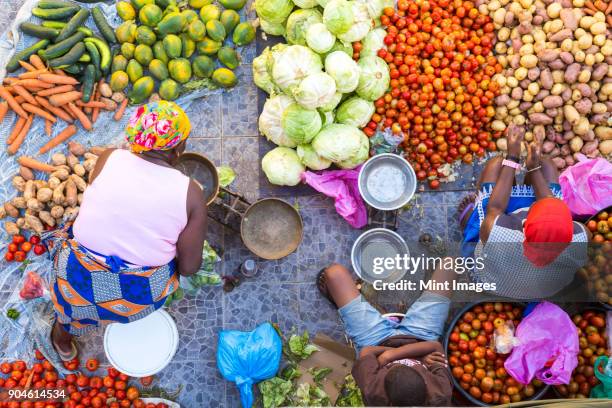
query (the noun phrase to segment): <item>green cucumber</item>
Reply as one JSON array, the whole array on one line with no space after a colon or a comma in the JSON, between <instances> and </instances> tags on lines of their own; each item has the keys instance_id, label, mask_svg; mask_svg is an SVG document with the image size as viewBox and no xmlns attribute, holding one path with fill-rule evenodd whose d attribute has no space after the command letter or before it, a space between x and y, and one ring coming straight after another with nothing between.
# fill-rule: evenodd
<instances>
[{"instance_id":1,"label":"green cucumber","mask_svg":"<svg viewBox=\"0 0 612 408\"><path fill-rule=\"evenodd\" d=\"M63 8L46 9L36 8L32 9L32 15L47 20L65 20L71 17L77 13L79 9L78 7L61 7Z\"/></svg>"},{"instance_id":2,"label":"green cucumber","mask_svg":"<svg viewBox=\"0 0 612 408\"><path fill-rule=\"evenodd\" d=\"M108 43L113 44L117 43L117 40L115 36L113 28L109 24L100 8L97 5L92 11L93 20L96 26L104 38Z\"/></svg>"},{"instance_id":3,"label":"green cucumber","mask_svg":"<svg viewBox=\"0 0 612 408\"><path fill-rule=\"evenodd\" d=\"M66 53L74 47L74 45L80 42L85 38L84 34L80 32L76 32L71 36L62 41L55 44L49 47L42 52L41 56L47 60L56 58Z\"/></svg>"},{"instance_id":4,"label":"green cucumber","mask_svg":"<svg viewBox=\"0 0 612 408\"><path fill-rule=\"evenodd\" d=\"M100 70L100 63L101 57L99 52L96 46L91 42L85 42L84 44L86 48L87 52L90 56L91 58L91 62L94 66L96 70Z\"/></svg>"},{"instance_id":5,"label":"green cucumber","mask_svg":"<svg viewBox=\"0 0 612 408\"><path fill-rule=\"evenodd\" d=\"M96 71L96 67L92 64L88 64L85 69L85 70L81 79L82 86L81 88L82 92L82 96L81 100L86 103L90 101L92 94L95 81Z\"/></svg>"},{"instance_id":6,"label":"green cucumber","mask_svg":"<svg viewBox=\"0 0 612 408\"><path fill-rule=\"evenodd\" d=\"M78 62L87 62L87 63L91 62L91 58L89 54L86 51L78 60Z\"/></svg>"},{"instance_id":7,"label":"green cucumber","mask_svg":"<svg viewBox=\"0 0 612 408\"><path fill-rule=\"evenodd\" d=\"M84 44L80 42L75 45L65 54L57 58L48 61L48 62L52 69L63 65L70 65L76 63L86 51Z\"/></svg>"},{"instance_id":8,"label":"green cucumber","mask_svg":"<svg viewBox=\"0 0 612 408\"><path fill-rule=\"evenodd\" d=\"M59 34L61 30L54 28L50 28L28 22L20 23L20 30L24 33L37 38L46 39L52 39L56 38Z\"/></svg>"},{"instance_id":9,"label":"green cucumber","mask_svg":"<svg viewBox=\"0 0 612 408\"><path fill-rule=\"evenodd\" d=\"M89 42L94 44L97 48L100 54L100 68L103 73L107 73L110 68L112 59L111 56L111 51L107 43L103 40L97 37L88 37L84 39L85 43Z\"/></svg>"},{"instance_id":10,"label":"green cucumber","mask_svg":"<svg viewBox=\"0 0 612 408\"><path fill-rule=\"evenodd\" d=\"M48 46L50 40L44 39L23 50L14 54L7 64L6 67L7 72L13 72L17 70L20 66L19 62L28 59L31 55L36 53Z\"/></svg>"},{"instance_id":11,"label":"green cucumber","mask_svg":"<svg viewBox=\"0 0 612 408\"><path fill-rule=\"evenodd\" d=\"M61 41L69 37L76 32L78 28L84 25L90 13L88 9L84 8L76 13L69 21L66 25L61 31L59 35L55 40L56 43Z\"/></svg>"},{"instance_id":12,"label":"green cucumber","mask_svg":"<svg viewBox=\"0 0 612 408\"><path fill-rule=\"evenodd\" d=\"M43 21L41 25L44 27L52 28L60 30L64 28L65 27L67 23L58 21ZM76 30L81 32L86 36L93 36L93 31L83 25Z\"/></svg>"},{"instance_id":13,"label":"green cucumber","mask_svg":"<svg viewBox=\"0 0 612 408\"><path fill-rule=\"evenodd\" d=\"M36 7L43 9L54 9L68 7L75 7L77 6L73 3L67 1L59 0L42 0L37 3Z\"/></svg>"},{"instance_id":14,"label":"green cucumber","mask_svg":"<svg viewBox=\"0 0 612 408\"><path fill-rule=\"evenodd\" d=\"M58 67L57 67L68 73L73 75L77 75L81 74L84 70L84 66L81 64L76 63L78 64L66 65Z\"/></svg>"}]
</instances>

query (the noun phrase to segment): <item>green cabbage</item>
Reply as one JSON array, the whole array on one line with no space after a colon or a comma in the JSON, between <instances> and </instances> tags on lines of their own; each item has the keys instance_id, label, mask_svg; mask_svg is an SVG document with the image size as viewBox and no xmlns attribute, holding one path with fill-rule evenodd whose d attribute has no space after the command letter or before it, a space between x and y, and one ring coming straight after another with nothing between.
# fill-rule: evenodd
<instances>
[{"instance_id":1,"label":"green cabbage","mask_svg":"<svg viewBox=\"0 0 612 408\"><path fill-rule=\"evenodd\" d=\"M329 102L319 107L320 111L326 112L333 111L337 106L340 102L342 100L343 94L337 91L334 95L333 99Z\"/></svg>"},{"instance_id":2,"label":"green cabbage","mask_svg":"<svg viewBox=\"0 0 612 408\"><path fill-rule=\"evenodd\" d=\"M274 56L274 61L272 69L272 77L275 83L285 92L291 92L293 88L299 85L301 81L309 75L322 72L322 63L319 55L314 52L307 47L299 45L292 45L281 51L278 57Z\"/></svg>"},{"instance_id":3,"label":"green cabbage","mask_svg":"<svg viewBox=\"0 0 612 408\"><path fill-rule=\"evenodd\" d=\"M267 139L278 145L288 147L294 147L298 145L287 135L283 129L282 124L283 112L291 105L295 103L290 97L281 94L269 98L265 103L258 122L260 132L265 135Z\"/></svg>"},{"instance_id":4,"label":"green cabbage","mask_svg":"<svg viewBox=\"0 0 612 408\"><path fill-rule=\"evenodd\" d=\"M276 147L265 155L262 159L262 168L269 182L276 185L294 186L300 183L301 179L301 174L306 170L295 150L285 147Z\"/></svg>"},{"instance_id":5,"label":"green cabbage","mask_svg":"<svg viewBox=\"0 0 612 408\"><path fill-rule=\"evenodd\" d=\"M334 79L329 75L323 72L319 72L310 75L303 79L293 92L293 96L300 105L307 109L316 109L329 103L335 98L336 86Z\"/></svg>"},{"instance_id":6,"label":"green cabbage","mask_svg":"<svg viewBox=\"0 0 612 408\"><path fill-rule=\"evenodd\" d=\"M338 35L346 32L350 29L354 22L354 17L351 5L347 0L332 0L324 7L323 17L323 21L332 34Z\"/></svg>"},{"instance_id":7,"label":"green cabbage","mask_svg":"<svg viewBox=\"0 0 612 408\"><path fill-rule=\"evenodd\" d=\"M360 53L360 57L371 56L377 56L378 51L384 47L384 38L386 35L386 31L382 28L377 28L370 31L366 36L362 42L362 49Z\"/></svg>"},{"instance_id":8,"label":"green cabbage","mask_svg":"<svg viewBox=\"0 0 612 408\"><path fill-rule=\"evenodd\" d=\"M366 4L355 1L351 1L351 7L354 17L354 22L347 32L338 35L338 38L345 43L351 43L362 40L374 26L374 23L368 12Z\"/></svg>"},{"instance_id":9,"label":"green cabbage","mask_svg":"<svg viewBox=\"0 0 612 408\"><path fill-rule=\"evenodd\" d=\"M253 77L254 83L260 88L269 94L281 92L280 90L274 83L271 75L269 71L269 63L272 57L269 47L266 47L261 55L253 59L252 65Z\"/></svg>"},{"instance_id":10,"label":"green cabbage","mask_svg":"<svg viewBox=\"0 0 612 408\"><path fill-rule=\"evenodd\" d=\"M367 57L363 57L359 60L358 64L361 72L360 73L359 83L356 91L359 96L367 100L373 101L383 96L388 88L390 79L388 66L385 61L378 57L369 56Z\"/></svg>"},{"instance_id":11,"label":"green cabbage","mask_svg":"<svg viewBox=\"0 0 612 408\"><path fill-rule=\"evenodd\" d=\"M318 5L322 7L322 8L326 8L324 7L332 0L317 0Z\"/></svg>"},{"instance_id":12,"label":"green cabbage","mask_svg":"<svg viewBox=\"0 0 612 408\"><path fill-rule=\"evenodd\" d=\"M306 33L306 41L308 46L313 50L318 53L322 54L327 52L334 46L336 38L326 27L323 23L317 23L311 25L308 29Z\"/></svg>"},{"instance_id":13,"label":"green cabbage","mask_svg":"<svg viewBox=\"0 0 612 408\"><path fill-rule=\"evenodd\" d=\"M343 93L349 93L354 91L357 87L359 82L360 72L358 64L350 57L345 53L341 51L336 51L327 55L325 62L325 70L335 81L337 91Z\"/></svg>"},{"instance_id":14,"label":"green cabbage","mask_svg":"<svg viewBox=\"0 0 612 408\"><path fill-rule=\"evenodd\" d=\"M281 23L276 23L270 22L260 17L259 22L262 30L266 33L271 35L280 36L284 36L286 32L286 21L282 21Z\"/></svg>"},{"instance_id":15,"label":"green cabbage","mask_svg":"<svg viewBox=\"0 0 612 408\"><path fill-rule=\"evenodd\" d=\"M297 6L302 9L308 9L313 8L318 6L318 4L317 0L293 0L293 3Z\"/></svg>"},{"instance_id":16,"label":"green cabbage","mask_svg":"<svg viewBox=\"0 0 612 408\"><path fill-rule=\"evenodd\" d=\"M357 154L361 146L361 135L364 133L352 126L341 124L332 124L324 127L314 139L312 145L318 155L333 162L338 162L350 159Z\"/></svg>"},{"instance_id":17,"label":"green cabbage","mask_svg":"<svg viewBox=\"0 0 612 408\"><path fill-rule=\"evenodd\" d=\"M334 115L333 111L324 111L320 109L319 110L319 111L321 115L322 123L322 127L326 126L326 125L334 123Z\"/></svg>"},{"instance_id":18,"label":"green cabbage","mask_svg":"<svg viewBox=\"0 0 612 408\"><path fill-rule=\"evenodd\" d=\"M385 8L385 4L384 0L354 0L356 1L365 4L367 8L370 18L375 19L379 18L383 13L383 9ZM395 7L395 1L392 0L391 7Z\"/></svg>"},{"instance_id":19,"label":"green cabbage","mask_svg":"<svg viewBox=\"0 0 612 408\"><path fill-rule=\"evenodd\" d=\"M286 32L285 37L288 43L291 44L306 45L306 35L307 31L311 25L323 22L320 12L315 9L306 9L304 10L297 10L291 14L287 20Z\"/></svg>"},{"instance_id":20,"label":"green cabbage","mask_svg":"<svg viewBox=\"0 0 612 408\"><path fill-rule=\"evenodd\" d=\"M310 144L306 145L299 145L296 150L298 156L303 164L307 167L313 170L323 170L331 166L332 162L319 156L315 151Z\"/></svg>"},{"instance_id":21,"label":"green cabbage","mask_svg":"<svg viewBox=\"0 0 612 408\"><path fill-rule=\"evenodd\" d=\"M361 131L360 142L360 146L356 154L347 160L341 161L337 163L338 167L345 169L352 169L365 162L369 157L369 152L370 146L368 137Z\"/></svg>"},{"instance_id":22,"label":"green cabbage","mask_svg":"<svg viewBox=\"0 0 612 408\"><path fill-rule=\"evenodd\" d=\"M271 23L283 23L291 12L295 4L290 0L255 0L255 8L257 15Z\"/></svg>"},{"instance_id":23,"label":"green cabbage","mask_svg":"<svg viewBox=\"0 0 612 408\"><path fill-rule=\"evenodd\" d=\"M323 54L323 55L324 60L330 53L337 51L341 51L348 55L352 60L353 53L353 49L351 44L345 44L337 40L336 40L335 44L332 47L327 53Z\"/></svg>"},{"instance_id":24,"label":"green cabbage","mask_svg":"<svg viewBox=\"0 0 612 408\"><path fill-rule=\"evenodd\" d=\"M281 125L286 135L294 142L298 145L303 144L310 143L313 138L317 135L321 128L322 124L321 116L318 111L305 109L296 103L293 103L285 109L282 115Z\"/></svg>"},{"instance_id":25,"label":"green cabbage","mask_svg":"<svg viewBox=\"0 0 612 408\"><path fill-rule=\"evenodd\" d=\"M362 128L366 126L375 110L374 103L370 101L367 101L359 97L353 97L341 103L336 112L336 122L345 124Z\"/></svg>"}]
</instances>

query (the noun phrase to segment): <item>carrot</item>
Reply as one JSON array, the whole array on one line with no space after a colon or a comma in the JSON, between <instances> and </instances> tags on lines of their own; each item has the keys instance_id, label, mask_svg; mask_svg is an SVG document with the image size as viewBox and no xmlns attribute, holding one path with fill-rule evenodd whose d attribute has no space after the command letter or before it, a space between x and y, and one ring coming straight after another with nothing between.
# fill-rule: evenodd
<instances>
[{"instance_id":1,"label":"carrot","mask_svg":"<svg viewBox=\"0 0 612 408\"><path fill-rule=\"evenodd\" d=\"M76 103L77 106L88 108L103 108L106 106L103 102L95 101L90 101L86 103L79 100Z\"/></svg>"},{"instance_id":2,"label":"carrot","mask_svg":"<svg viewBox=\"0 0 612 408\"><path fill-rule=\"evenodd\" d=\"M60 108L52 106L46 99L38 96L34 97L40 105L56 116L69 123L71 123L75 120L67 112Z\"/></svg>"},{"instance_id":3,"label":"carrot","mask_svg":"<svg viewBox=\"0 0 612 408\"><path fill-rule=\"evenodd\" d=\"M121 103L121 104L118 109L115 113L113 118L114 118L115 121L119 121L122 117L127 106L128 101L126 97Z\"/></svg>"},{"instance_id":4,"label":"carrot","mask_svg":"<svg viewBox=\"0 0 612 408\"><path fill-rule=\"evenodd\" d=\"M30 157L24 156L18 157L18 163L22 166L26 167L30 169L35 170L46 172L52 172L58 169L57 168L48 164L38 161Z\"/></svg>"},{"instance_id":5,"label":"carrot","mask_svg":"<svg viewBox=\"0 0 612 408\"><path fill-rule=\"evenodd\" d=\"M37 95L42 96L48 96L61 93L69 92L74 90L74 86L70 85L62 85L53 88L45 89L37 93Z\"/></svg>"},{"instance_id":6,"label":"carrot","mask_svg":"<svg viewBox=\"0 0 612 408\"><path fill-rule=\"evenodd\" d=\"M61 109L64 111L74 120L78 119L77 118L75 114L72 111L67 105L64 105L60 107L57 109Z\"/></svg>"},{"instance_id":7,"label":"carrot","mask_svg":"<svg viewBox=\"0 0 612 408\"><path fill-rule=\"evenodd\" d=\"M15 82L19 80L18 78L6 77L3 80L3 84L10 85Z\"/></svg>"},{"instance_id":8,"label":"carrot","mask_svg":"<svg viewBox=\"0 0 612 408\"><path fill-rule=\"evenodd\" d=\"M0 101L0 122L1 124L5 116L9 109L8 104L6 101L2 101L1 103Z\"/></svg>"},{"instance_id":9,"label":"carrot","mask_svg":"<svg viewBox=\"0 0 612 408\"><path fill-rule=\"evenodd\" d=\"M55 94L49 97L49 101L52 105L57 106L61 106L74 101L81 98L82 93L78 91L72 91L59 94Z\"/></svg>"},{"instance_id":10,"label":"carrot","mask_svg":"<svg viewBox=\"0 0 612 408\"><path fill-rule=\"evenodd\" d=\"M19 79L37 79L38 75L42 74L43 73L47 71L45 70L34 70L36 71L31 71L23 73L19 75L18 74Z\"/></svg>"},{"instance_id":11,"label":"carrot","mask_svg":"<svg viewBox=\"0 0 612 408\"><path fill-rule=\"evenodd\" d=\"M0 97L4 99L15 113L24 118L27 118L27 114L23 109L15 100L8 90L4 87L0 85Z\"/></svg>"},{"instance_id":12,"label":"carrot","mask_svg":"<svg viewBox=\"0 0 612 408\"><path fill-rule=\"evenodd\" d=\"M22 106L26 111L41 117L52 122L53 123L55 123L57 119L52 115L43 109L28 103L24 103Z\"/></svg>"},{"instance_id":13,"label":"carrot","mask_svg":"<svg viewBox=\"0 0 612 408\"><path fill-rule=\"evenodd\" d=\"M31 71L36 71L36 68L30 64L24 61L18 60L20 61L18 61L21 66L22 67L28 71L33 72Z\"/></svg>"},{"instance_id":14,"label":"carrot","mask_svg":"<svg viewBox=\"0 0 612 408\"><path fill-rule=\"evenodd\" d=\"M51 136L52 132L52 130L53 122L49 121L50 120L45 120L45 134L46 132L47 136Z\"/></svg>"},{"instance_id":15,"label":"carrot","mask_svg":"<svg viewBox=\"0 0 612 408\"><path fill-rule=\"evenodd\" d=\"M40 74L37 78L45 82L53 84L64 84L75 85L79 83L76 79L68 76L59 75L55 74L46 73L44 74Z\"/></svg>"},{"instance_id":16,"label":"carrot","mask_svg":"<svg viewBox=\"0 0 612 408\"><path fill-rule=\"evenodd\" d=\"M53 85L43 81L36 79L22 79L12 83L11 85L21 85L28 89L35 88L51 88L54 86Z\"/></svg>"},{"instance_id":17,"label":"carrot","mask_svg":"<svg viewBox=\"0 0 612 408\"><path fill-rule=\"evenodd\" d=\"M24 141L26 136L30 129L33 119L34 115L30 115L26 121L22 129L17 136L10 145L6 151L11 155L15 154Z\"/></svg>"},{"instance_id":18,"label":"carrot","mask_svg":"<svg viewBox=\"0 0 612 408\"><path fill-rule=\"evenodd\" d=\"M45 64L39 56L35 54L32 54L29 58L29 60L30 64L31 64L38 69L46 69L46 65Z\"/></svg>"},{"instance_id":19,"label":"carrot","mask_svg":"<svg viewBox=\"0 0 612 408\"><path fill-rule=\"evenodd\" d=\"M54 69L53 72L58 75L67 76L67 74L61 69Z\"/></svg>"},{"instance_id":20,"label":"carrot","mask_svg":"<svg viewBox=\"0 0 612 408\"><path fill-rule=\"evenodd\" d=\"M39 153L40 154L46 153L54 147L60 144L68 139L74 135L77 131L76 125L69 125L56 136L47 142L44 146L40 148Z\"/></svg>"},{"instance_id":21,"label":"carrot","mask_svg":"<svg viewBox=\"0 0 612 408\"><path fill-rule=\"evenodd\" d=\"M92 129L92 124L90 120L84 112L78 107L71 102L67 104L69 108L77 118L80 122L84 129L88 130L88 131Z\"/></svg>"},{"instance_id":22,"label":"carrot","mask_svg":"<svg viewBox=\"0 0 612 408\"><path fill-rule=\"evenodd\" d=\"M15 100L18 104L21 104L27 101L23 98L23 97L19 95L14 98Z\"/></svg>"},{"instance_id":23,"label":"carrot","mask_svg":"<svg viewBox=\"0 0 612 408\"><path fill-rule=\"evenodd\" d=\"M16 86L13 86L13 90L20 96L29 103L33 105L38 105L38 104L32 95L27 90L22 87L18 85L14 85Z\"/></svg>"},{"instance_id":24,"label":"carrot","mask_svg":"<svg viewBox=\"0 0 612 408\"><path fill-rule=\"evenodd\" d=\"M13 128L11 133L7 139L6 144L11 144L15 139L22 129L24 125L26 122L26 118L20 117L18 117L18 119L15 124Z\"/></svg>"}]
</instances>

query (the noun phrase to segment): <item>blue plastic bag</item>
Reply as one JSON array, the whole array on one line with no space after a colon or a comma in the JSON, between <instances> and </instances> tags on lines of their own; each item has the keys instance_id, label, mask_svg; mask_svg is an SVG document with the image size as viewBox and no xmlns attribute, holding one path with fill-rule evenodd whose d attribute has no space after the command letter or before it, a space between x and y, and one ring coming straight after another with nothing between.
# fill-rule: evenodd
<instances>
[{"instance_id":1,"label":"blue plastic bag","mask_svg":"<svg viewBox=\"0 0 612 408\"><path fill-rule=\"evenodd\" d=\"M270 323L264 323L251 332L234 331L220 331L217 352L217 365L224 378L230 381L235 382L239 389L243 408L251 408L253 403L253 384L275 376L278 370L282 352L282 345L281 338Z\"/></svg>"}]
</instances>

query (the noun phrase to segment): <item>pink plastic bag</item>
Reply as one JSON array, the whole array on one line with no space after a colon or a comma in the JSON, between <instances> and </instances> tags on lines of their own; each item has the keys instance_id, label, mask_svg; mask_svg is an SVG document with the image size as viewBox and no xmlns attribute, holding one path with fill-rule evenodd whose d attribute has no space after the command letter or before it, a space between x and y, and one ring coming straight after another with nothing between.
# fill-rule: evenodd
<instances>
[{"instance_id":1,"label":"pink plastic bag","mask_svg":"<svg viewBox=\"0 0 612 408\"><path fill-rule=\"evenodd\" d=\"M361 228L367 224L367 214L365 205L358 190L358 183L359 167L351 170L334 170L324 171L317 173L307 171L301 174L303 181L311 187L327 196L335 198L335 206L337 213L347 220L349 224L355 228Z\"/></svg>"},{"instance_id":2,"label":"pink plastic bag","mask_svg":"<svg viewBox=\"0 0 612 408\"><path fill-rule=\"evenodd\" d=\"M572 213L577 216L588 216L596 214L599 211L612 205L612 164L603 158L589 159L579 153L577 156L579 162L572 166L567 168L560 176L559 181L563 195L563 199L568 205Z\"/></svg>"},{"instance_id":3,"label":"pink plastic bag","mask_svg":"<svg viewBox=\"0 0 612 408\"><path fill-rule=\"evenodd\" d=\"M572 373L578 363L579 344L577 330L569 315L556 305L548 302L542 302L536 306L530 314L519 323L515 335L521 343L514 348L504 364L505 369L514 379L523 384L528 384L535 378L547 384L569 384Z\"/></svg>"}]
</instances>

